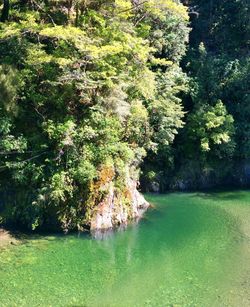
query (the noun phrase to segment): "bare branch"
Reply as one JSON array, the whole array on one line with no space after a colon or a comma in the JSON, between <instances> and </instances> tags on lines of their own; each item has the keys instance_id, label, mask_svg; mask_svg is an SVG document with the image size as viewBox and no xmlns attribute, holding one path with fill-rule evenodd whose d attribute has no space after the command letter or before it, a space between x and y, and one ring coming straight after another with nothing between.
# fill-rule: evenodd
<instances>
[{"instance_id":1,"label":"bare branch","mask_svg":"<svg viewBox=\"0 0 250 307\"><path fill-rule=\"evenodd\" d=\"M43 9L40 5L41 4L38 4L35 0L31 0L31 2L37 6L37 8L38 8L43 12L47 14L51 21L53 25L53 26L57 26L56 25L51 15Z\"/></svg>"}]
</instances>

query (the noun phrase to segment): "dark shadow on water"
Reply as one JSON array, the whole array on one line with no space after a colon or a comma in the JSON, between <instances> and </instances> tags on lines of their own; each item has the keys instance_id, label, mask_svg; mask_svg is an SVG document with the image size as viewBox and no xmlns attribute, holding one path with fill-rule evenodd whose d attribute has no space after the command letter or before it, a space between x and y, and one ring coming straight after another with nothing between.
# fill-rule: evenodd
<instances>
[{"instance_id":1,"label":"dark shadow on water","mask_svg":"<svg viewBox=\"0 0 250 307\"><path fill-rule=\"evenodd\" d=\"M224 190L226 189L221 190L207 191L195 193L196 194L191 196L193 197L197 197L197 196L201 198L216 201L216 200L225 201L235 201L233 200L242 201L246 200L245 201L249 200L249 195L246 193L250 191L248 190Z\"/></svg>"}]
</instances>

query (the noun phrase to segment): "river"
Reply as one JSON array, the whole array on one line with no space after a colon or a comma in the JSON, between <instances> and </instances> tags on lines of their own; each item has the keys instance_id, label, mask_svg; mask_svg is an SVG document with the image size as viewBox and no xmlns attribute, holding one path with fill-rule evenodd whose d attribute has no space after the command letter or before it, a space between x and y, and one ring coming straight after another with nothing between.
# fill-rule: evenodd
<instances>
[{"instance_id":1,"label":"river","mask_svg":"<svg viewBox=\"0 0 250 307\"><path fill-rule=\"evenodd\" d=\"M12 307L59 306L101 306L127 306L210 306L221 307L225 306L246 307L250 306L250 191L228 191L227 192L193 193L173 193L161 196L149 195L145 196L155 206L147 212L144 219L131 225L126 229L107 234L102 240L96 240L85 234L65 236L61 235L37 236L28 237L22 244L0 250L0 306Z\"/></svg>"}]
</instances>

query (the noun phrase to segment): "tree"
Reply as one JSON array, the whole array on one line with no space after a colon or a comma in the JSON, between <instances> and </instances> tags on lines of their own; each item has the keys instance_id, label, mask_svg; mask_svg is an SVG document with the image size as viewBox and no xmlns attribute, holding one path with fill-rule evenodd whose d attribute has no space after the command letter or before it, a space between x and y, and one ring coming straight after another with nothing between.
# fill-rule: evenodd
<instances>
[{"instance_id":1,"label":"tree","mask_svg":"<svg viewBox=\"0 0 250 307\"><path fill-rule=\"evenodd\" d=\"M146 154L171 143L182 125L183 112L178 94L182 90L185 77L179 66L179 61L185 52L188 35L188 15L184 6L172 0L146 1L111 0L107 1L46 2L29 2L24 6L18 3L13 6L9 22L0 25L0 65L14 71L17 79L14 95L10 97L15 108L10 108L6 97L0 102L4 120L10 123L5 131L5 139L13 137L18 146L3 148L7 153L0 166L3 171L0 181L2 188L8 188L6 181L14 188L19 199L10 218L15 221L34 229L50 223L61 226L65 230L81 228L89 224L91 216L97 206L105 197L112 185L116 197L123 200L124 205L131 206L127 184L128 178L138 179L140 165ZM0 80L5 79L5 73L1 72Z\"/></svg>"}]
</instances>

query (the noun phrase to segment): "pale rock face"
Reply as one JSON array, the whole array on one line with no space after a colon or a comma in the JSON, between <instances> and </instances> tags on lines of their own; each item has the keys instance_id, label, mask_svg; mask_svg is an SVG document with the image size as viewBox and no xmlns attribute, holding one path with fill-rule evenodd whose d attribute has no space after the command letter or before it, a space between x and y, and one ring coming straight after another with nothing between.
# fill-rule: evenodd
<instances>
[{"instance_id":1,"label":"pale rock face","mask_svg":"<svg viewBox=\"0 0 250 307\"><path fill-rule=\"evenodd\" d=\"M142 194L141 195L137 189L137 181L133 180L129 178L126 184L130 194L131 203L124 205L121 200L115 193L113 185L110 185L107 196L105 198L97 207L94 213L90 224L91 232L102 231L109 230L121 226L127 225L130 219L133 220L140 219L148 208L149 204L145 199Z\"/></svg>"}]
</instances>

